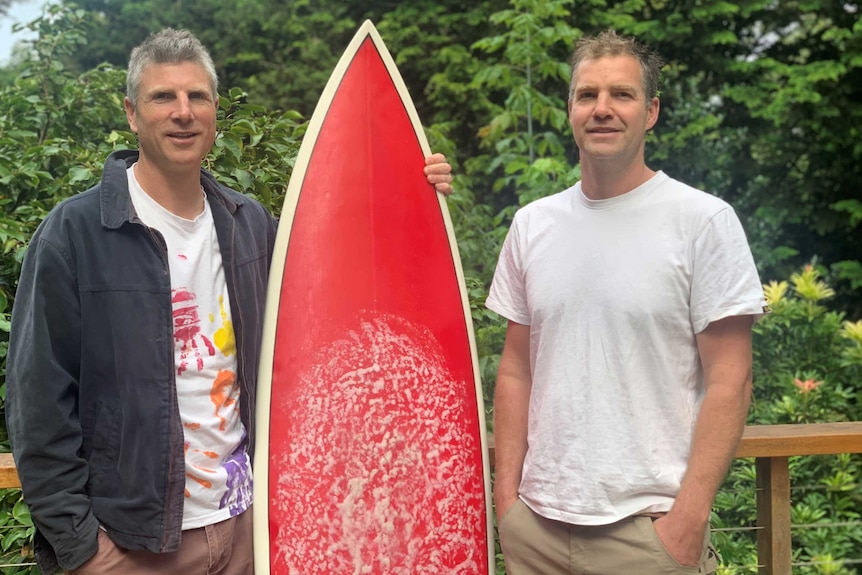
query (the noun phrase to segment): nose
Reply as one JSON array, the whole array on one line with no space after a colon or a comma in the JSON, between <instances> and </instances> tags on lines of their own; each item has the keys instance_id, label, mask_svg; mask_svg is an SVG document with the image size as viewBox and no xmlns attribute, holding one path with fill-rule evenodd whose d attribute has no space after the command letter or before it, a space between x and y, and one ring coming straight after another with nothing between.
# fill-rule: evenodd
<instances>
[{"instance_id":1,"label":"nose","mask_svg":"<svg viewBox=\"0 0 862 575\"><path fill-rule=\"evenodd\" d=\"M175 101L175 105L172 116L175 119L181 121L187 121L193 118L193 114L190 100L187 94L179 94Z\"/></svg>"},{"instance_id":2,"label":"nose","mask_svg":"<svg viewBox=\"0 0 862 575\"><path fill-rule=\"evenodd\" d=\"M610 95L605 93L601 93L596 97L595 106L592 114L597 117L606 118L613 114Z\"/></svg>"}]
</instances>

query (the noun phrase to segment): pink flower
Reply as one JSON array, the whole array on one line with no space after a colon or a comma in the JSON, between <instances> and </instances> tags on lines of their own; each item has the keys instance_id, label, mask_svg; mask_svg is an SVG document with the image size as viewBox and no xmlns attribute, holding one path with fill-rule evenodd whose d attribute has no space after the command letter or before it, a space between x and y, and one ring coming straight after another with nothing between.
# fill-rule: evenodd
<instances>
[{"instance_id":1,"label":"pink flower","mask_svg":"<svg viewBox=\"0 0 862 575\"><path fill-rule=\"evenodd\" d=\"M822 383L822 381L817 381L812 378L804 381L798 378L794 378L794 385L799 389L801 393L806 394L815 389L819 387Z\"/></svg>"}]
</instances>

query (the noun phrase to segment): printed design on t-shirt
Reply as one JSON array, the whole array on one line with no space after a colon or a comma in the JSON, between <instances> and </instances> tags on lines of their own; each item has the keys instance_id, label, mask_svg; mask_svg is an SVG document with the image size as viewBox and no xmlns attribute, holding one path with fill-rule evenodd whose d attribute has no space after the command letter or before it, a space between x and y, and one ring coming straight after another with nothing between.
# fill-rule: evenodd
<instances>
[{"instance_id":1,"label":"printed design on t-shirt","mask_svg":"<svg viewBox=\"0 0 862 575\"><path fill-rule=\"evenodd\" d=\"M211 481L187 471L185 476L206 489L211 489L213 485ZM207 473L212 474L216 472L214 470L195 465L193 468L205 474ZM193 450L197 453L201 453L206 456L214 459L218 457L217 453L197 450ZM190 449L190 441L184 441L184 452L186 453L186 457L188 460L188 453ZM187 486L185 492L185 497L190 497L191 495Z\"/></svg>"},{"instance_id":2,"label":"printed design on t-shirt","mask_svg":"<svg viewBox=\"0 0 862 575\"><path fill-rule=\"evenodd\" d=\"M252 484L250 480L250 472L247 458L244 452L245 439L238 448L223 464L228 476L226 485L227 489L220 501L219 509L229 506L231 516L236 516L248 508L252 500Z\"/></svg>"},{"instance_id":3,"label":"printed design on t-shirt","mask_svg":"<svg viewBox=\"0 0 862 575\"><path fill-rule=\"evenodd\" d=\"M228 313L224 306L224 296L219 296L219 312L222 322L222 326L215 331L214 336L215 345L219 348L224 356L235 355L236 351L235 346L235 338L232 323L228 318ZM210 314L210 321L215 324L215 318Z\"/></svg>"},{"instance_id":4,"label":"printed design on t-shirt","mask_svg":"<svg viewBox=\"0 0 862 575\"><path fill-rule=\"evenodd\" d=\"M178 386L195 385L194 377L212 379L207 391L196 393L191 389L186 392L191 408L184 413L185 447L188 483L185 492L186 499L193 497L190 490L194 485L207 490L218 488L222 495L213 494L218 500L219 509L229 508L232 517L248 509L252 499L251 475L245 450L246 438L244 433L237 449L226 457L211 449L212 440L203 439L210 433L230 433L237 428L228 429L228 421L238 411L240 390L235 371L220 367L229 364L222 359L236 354L236 342L233 328L223 295L218 297L218 317L213 313L202 313L198 306L205 304L188 288L173 289L174 333L178 356ZM216 483L212 479L220 475L222 479Z\"/></svg>"},{"instance_id":5,"label":"printed design on t-shirt","mask_svg":"<svg viewBox=\"0 0 862 575\"><path fill-rule=\"evenodd\" d=\"M210 340L205 336L201 334L200 323L195 295L186 289L175 289L172 293L174 328L174 339L180 347L180 360L177 368L178 376L188 369L190 357L195 363L198 371L204 370L204 359L201 353L201 347L205 348L208 355L213 356L215 352L215 348Z\"/></svg>"},{"instance_id":6,"label":"printed design on t-shirt","mask_svg":"<svg viewBox=\"0 0 862 575\"><path fill-rule=\"evenodd\" d=\"M226 370L220 370L213 385L210 395L211 400L215 407L214 416L220 420L219 431L225 431L226 421L226 416L221 414L223 410L226 410L236 405L238 390L236 384L236 375L232 371Z\"/></svg>"}]
</instances>

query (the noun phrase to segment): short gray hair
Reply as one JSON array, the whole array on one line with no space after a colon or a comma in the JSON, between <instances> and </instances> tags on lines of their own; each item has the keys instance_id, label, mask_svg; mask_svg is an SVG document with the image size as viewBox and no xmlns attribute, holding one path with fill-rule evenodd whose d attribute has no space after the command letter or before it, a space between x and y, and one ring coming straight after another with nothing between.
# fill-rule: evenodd
<instances>
[{"instance_id":1,"label":"short gray hair","mask_svg":"<svg viewBox=\"0 0 862 575\"><path fill-rule=\"evenodd\" d=\"M595 36L581 38L578 42L571 58L571 77L569 95L570 100L572 96L578 67L584 60L618 56L630 56L635 58L639 63L642 69L643 87L648 107L652 98L658 96L659 91L660 73L664 63L657 53L645 45L633 38L618 35L614 30L608 29Z\"/></svg>"},{"instance_id":2,"label":"short gray hair","mask_svg":"<svg viewBox=\"0 0 862 575\"><path fill-rule=\"evenodd\" d=\"M201 65L210 77L213 99L217 98L218 80L213 61L208 51L198 39L190 31L167 28L159 32L153 33L141 44L132 50L128 67L126 94L133 105L137 106L141 77L145 68L152 64L179 64L189 62Z\"/></svg>"}]
</instances>

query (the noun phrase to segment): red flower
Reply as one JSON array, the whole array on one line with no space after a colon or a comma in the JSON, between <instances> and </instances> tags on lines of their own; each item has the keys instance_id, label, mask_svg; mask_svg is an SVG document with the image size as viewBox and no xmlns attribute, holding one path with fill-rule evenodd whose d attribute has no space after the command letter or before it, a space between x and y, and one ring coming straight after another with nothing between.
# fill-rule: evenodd
<instances>
[{"instance_id":1,"label":"red flower","mask_svg":"<svg viewBox=\"0 0 862 575\"><path fill-rule=\"evenodd\" d=\"M819 387L822 383L822 381L817 381L812 378L804 381L798 378L794 378L794 385L799 389L801 393L806 394L815 389Z\"/></svg>"}]
</instances>

